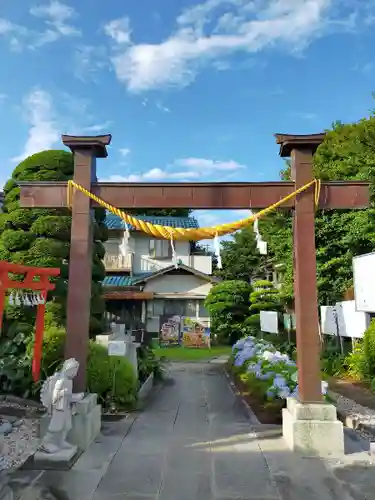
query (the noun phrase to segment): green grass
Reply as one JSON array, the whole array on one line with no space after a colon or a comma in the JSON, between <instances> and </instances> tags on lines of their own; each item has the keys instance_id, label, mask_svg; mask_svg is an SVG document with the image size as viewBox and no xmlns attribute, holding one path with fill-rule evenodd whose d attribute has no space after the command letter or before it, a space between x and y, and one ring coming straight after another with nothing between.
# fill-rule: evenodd
<instances>
[{"instance_id":1,"label":"green grass","mask_svg":"<svg viewBox=\"0 0 375 500\"><path fill-rule=\"evenodd\" d=\"M163 357L171 361L202 361L209 360L222 355L230 355L231 351L231 346L214 346L210 349L206 348L189 348L179 347L175 347L157 347L153 349L156 357L161 358Z\"/></svg>"}]
</instances>

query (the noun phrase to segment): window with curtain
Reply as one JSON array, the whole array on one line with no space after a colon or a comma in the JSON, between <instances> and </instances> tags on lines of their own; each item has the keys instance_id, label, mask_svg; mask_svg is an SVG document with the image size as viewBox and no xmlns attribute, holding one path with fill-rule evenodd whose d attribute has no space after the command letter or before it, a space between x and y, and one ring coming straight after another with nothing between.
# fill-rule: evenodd
<instances>
[{"instance_id":1,"label":"window with curtain","mask_svg":"<svg viewBox=\"0 0 375 500\"><path fill-rule=\"evenodd\" d=\"M149 257L158 259L165 258L171 258L172 256L172 250L171 245L169 240L150 239L149 244Z\"/></svg>"},{"instance_id":2,"label":"window with curtain","mask_svg":"<svg viewBox=\"0 0 375 500\"><path fill-rule=\"evenodd\" d=\"M196 300L186 300L185 303L185 314L183 314L187 317L191 317L195 318L196 316Z\"/></svg>"},{"instance_id":3,"label":"window with curtain","mask_svg":"<svg viewBox=\"0 0 375 500\"><path fill-rule=\"evenodd\" d=\"M170 316L176 315L177 316L182 316L194 318L196 317L196 300L174 299L154 299L152 302L152 316L161 316L165 315ZM199 317L209 317L208 311L204 308L203 303L205 301L199 301Z\"/></svg>"}]
</instances>

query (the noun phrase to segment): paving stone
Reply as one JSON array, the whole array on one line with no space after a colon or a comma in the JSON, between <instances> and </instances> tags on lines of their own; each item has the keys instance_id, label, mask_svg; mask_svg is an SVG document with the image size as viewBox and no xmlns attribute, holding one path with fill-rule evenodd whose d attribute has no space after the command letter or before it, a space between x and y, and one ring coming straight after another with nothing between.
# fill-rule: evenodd
<instances>
[{"instance_id":1,"label":"paving stone","mask_svg":"<svg viewBox=\"0 0 375 500\"><path fill-rule=\"evenodd\" d=\"M101 493L97 491L92 498L92 500L159 500L159 497L155 496L151 496L137 495L135 496L124 493L117 494L113 495L109 495L106 493Z\"/></svg>"},{"instance_id":2,"label":"paving stone","mask_svg":"<svg viewBox=\"0 0 375 500\"><path fill-rule=\"evenodd\" d=\"M116 437L108 437L100 436L91 446L77 461L73 466L72 470L80 471L84 472L85 471L98 470L104 473L108 468L115 454L119 449L121 445L121 441Z\"/></svg>"},{"instance_id":3,"label":"paving stone","mask_svg":"<svg viewBox=\"0 0 375 500\"><path fill-rule=\"evenodd\" d=\"M164 479L158 500L206 500L212 500L214 499L211 487L211 479L209 474L193 472L183 468L177 473L174 471L170 471Z\"/></svg>"},{"instance_id":4,"label":"paving stone","mask_svg":"<svg viewBox=\"0 0 375 500\"><path fill-rule=\"evenodd\" d=\"M116 455L109 468L98 489L98 493L106 493L110 495L118 494L122 493L144 495L156 495L160 488L162 477L162 470L164 462L160 455L152 455L138 454L130 451L127 456L120 455Z\"/></svg>"},{"instance_id":5,"label":"paving stone","mask_svg":"<svg viewBox=\"0 0 375 500\"><path fill-rule=\"evenodd\" d=\"M104 423L101 436L79 460L70 472L48 472L39 477L33 476L11 480L11 485L32 484L34 497L21 500L242 500L375 500L375 465L369 466L368 460L361 463L355 462L354 457L364 456L363 445L351 435L347 446L352 458L339 463L312 458L308 459L290 451L282 438L280 426L252 425L231 391L219 365L204 363L186 364L171 365L170 376L174 378L173 383L166 383L143 412L118 422Z\"/></svg>"},{"instance_id":6,"label":"paving stone","mask_svg":"<svg viewBox=\"0 0 375 500\"><path fill-rule=\"evenodd\" d=\"M50 498L58 500L91 500L98 485L102 477L102 473L99 471L85 471L85 472L69 470L71 471L47 471L34 483L33 487L34 491L41 491L46 492L45 496L46 500ZM21 498L21 500L28 500L27 493L26 491ZM49 498L47 492L51 493Z\"/></svg>"},{"instance_id":7,"label":"paving stone","mask_svg":"<svg viewBox=\"0 0 375 500\"><path fill-rule=\"evenodd\" d=\"M278 492L274 484L272 483L268 467L261 454L259 448L256 447L252 450L247 450L241 453L223 451L221 456L215 457L214 464L214 471L215 491L221 495L230 497L247 498L251 492L261 497L279 498Z\"/></svg>"}]
</instances>

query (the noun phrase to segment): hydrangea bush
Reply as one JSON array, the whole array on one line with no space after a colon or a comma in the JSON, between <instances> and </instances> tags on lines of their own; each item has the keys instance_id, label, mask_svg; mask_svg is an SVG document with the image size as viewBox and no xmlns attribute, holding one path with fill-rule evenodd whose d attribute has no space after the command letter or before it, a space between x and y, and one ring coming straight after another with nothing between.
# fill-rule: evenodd
<instances>
[{"instance_id":1,"label":"hydrangea bush","mask_svg":"<svg viewBox=\"0 0 375 500\"><path fill-rule=\"evenodd\" d=\"M238 341L233 347L233 365L244 381L252 382L256 381L259 382L258 386L269 401L280 400L284 400L289 397L298 397L298 376L296 364L287 354L283 354L275 348L273 344L265 340L249 336ZM322 382L322 394L326 395L328 386L327 382Z\"/></svg>"}]
</instances>

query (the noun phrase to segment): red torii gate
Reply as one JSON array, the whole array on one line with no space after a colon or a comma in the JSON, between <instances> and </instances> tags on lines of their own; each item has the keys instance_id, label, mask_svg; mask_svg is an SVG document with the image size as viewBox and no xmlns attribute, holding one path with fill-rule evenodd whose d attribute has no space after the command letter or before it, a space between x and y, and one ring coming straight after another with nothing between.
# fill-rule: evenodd
<instances>
[{"instance_id":1,"label":"red torii gate","mask_svg":"<svg viewBox=\"0 0 375 500\"><path fill-rule=\"evenodd\" d=\"M62 136L62 141L74 154L74 181L114 206L124 208L256 209L266 208L313 179L312 156L323 140L325 134L303 135L288 135L276 134L276 140L280 147L280 156L292 158L292 182L235 183L98 183L96 176L96 158L103 158L107 156L106 146L110 145L111 135L91 137ZM299 375L299 396L302 403L321 402L320 353L317 293L314 219L315 215L314 186L284 204L288 208L294 208L294 276L298 371ZM91 210L95 203L76 189L73 198L68 300L67 307L67 337L65 357L74 357L80 362L80 371L76 380L76 390L82 393L86 388L86 365L91 287L92 219ZM322 183L319 200L319 207L325 209L357 209L369 207L368 182L355 181L343 182L334 181ZM21 182L21 207L61 208L67 206L67 182L31 182Z\"/></svg>"},{"instance_id":2,"label":"red torii gate","mask_svg":"<svg viewBox=\"0 0 375 500\"><path fill-rule=\"evenodd\" d=\"M52 277L60 276L60 268L42 268L11 263L4 261L0 261L0 333L2 329L6 292L13 289L18 290L30 290L39 292L43 302L37 305L37 310L35 330L35 337L33 353L32 372L34 381L39 381L42 352L44 326L44 320L47 297L47 292L55 289L55 285L48 280ZM9 274L23 275L23 280L17 280L10 277Z\"/></svg>"}]
</instances>

